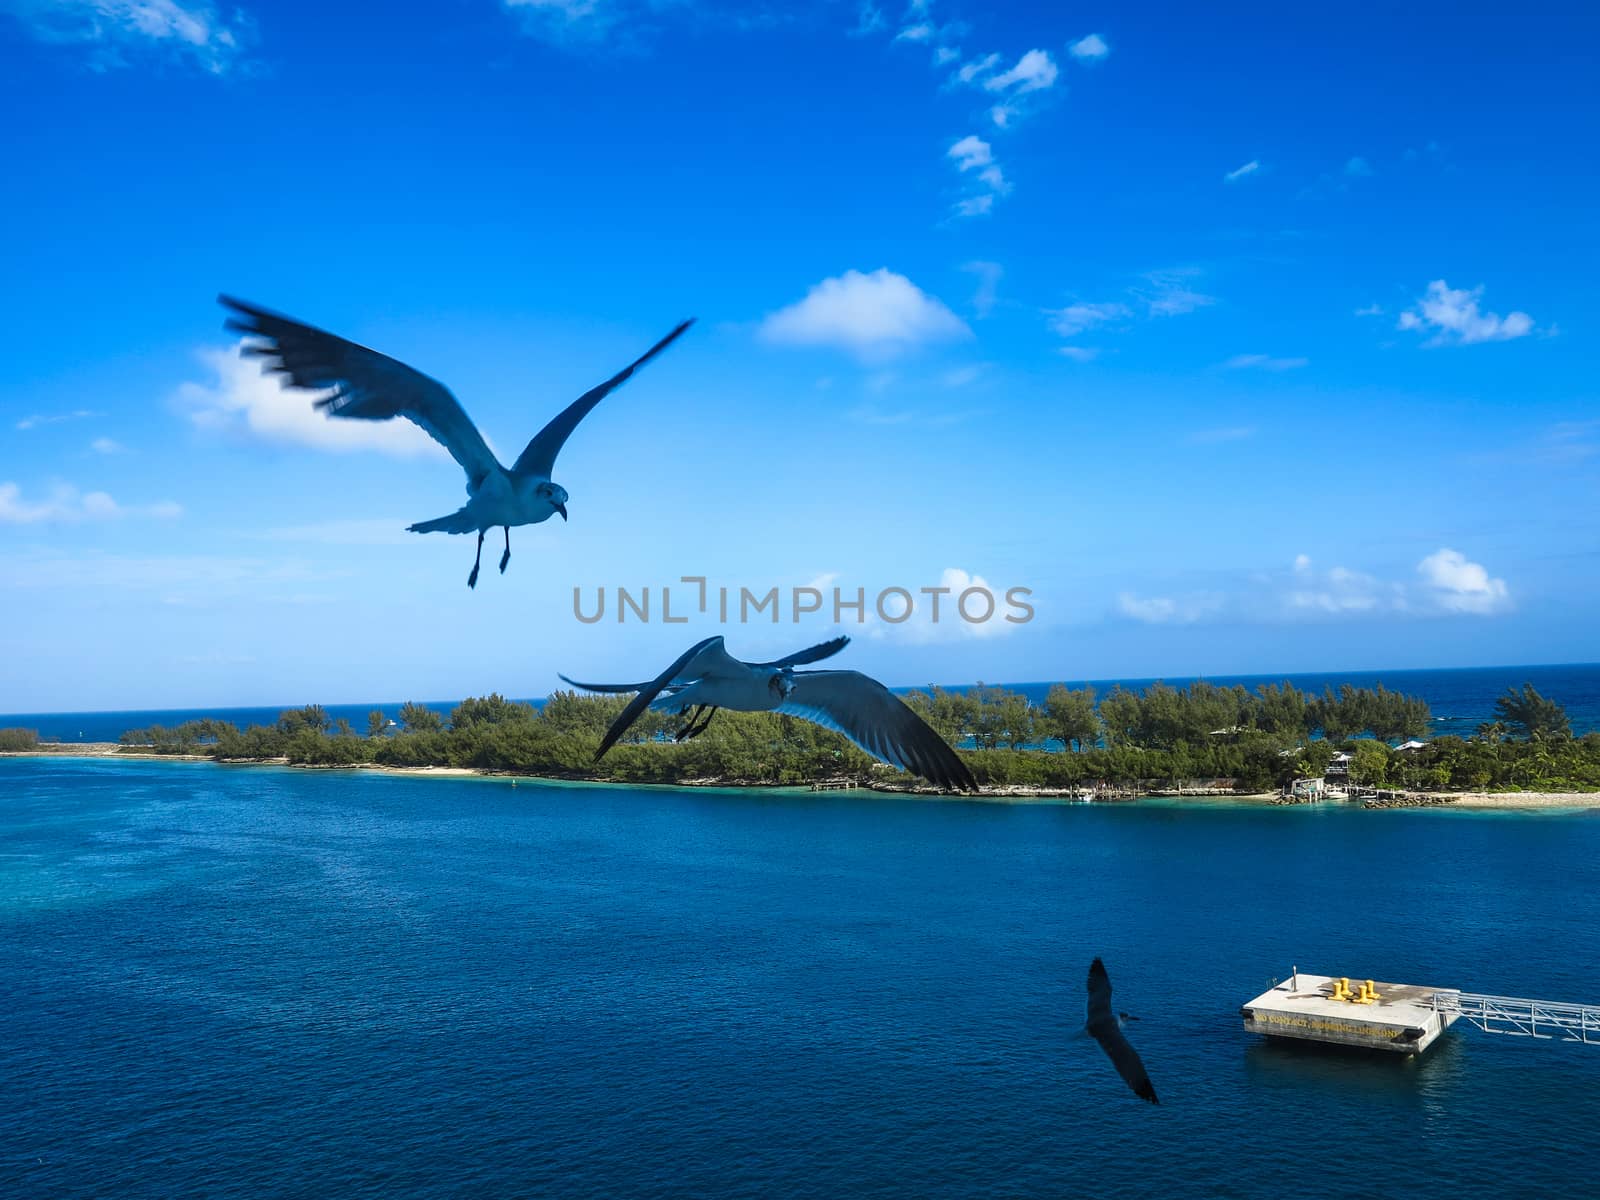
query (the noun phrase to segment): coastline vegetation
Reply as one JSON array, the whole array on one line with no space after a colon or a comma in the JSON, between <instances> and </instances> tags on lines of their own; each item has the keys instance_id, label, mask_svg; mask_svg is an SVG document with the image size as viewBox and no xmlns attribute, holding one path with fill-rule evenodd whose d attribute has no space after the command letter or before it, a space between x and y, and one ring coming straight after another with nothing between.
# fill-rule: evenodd
<instances>
[{"instance_id":1,"label":"coastline vegetation","mask_svg":"<svg viewBox=\"0 0 1600 1200\"><path fill-rule=\"evenodd\" d=\"M36 748L39 740L36 730L22 728L0 728L0 752L26 752Z\"/></svg>"},{"instance_id":2,"label":"coastline vegetation","mask_svg":"<svg viewBox=\"0 0 1600 1200\"><path fill-rule=\"evenodd\" d=\"M1600 790L1600 732L1573 739L1564 710L1528 685L1499 699L1495 717L1470 738L1447 736L1397 749L1390 742L1426 737L1432 717L1425 701L1382 688L1343 687L1313 696L1287 684L1248 689L1197 682L1178 689L1159 683L1140 692L1054 686L1039 705L1014 691L983 685L961 691L935 687L905 695L905 701L960 751L983 786L1064 790L1091 787L1152 793L1203 787L1258 793L1327 774L1339 753L1352 784L1409 790ZM121 739L124 750L318 766L446 767L562 778L642 783L804 784L849 778L880 783L904 778L835 734L802 720L769 713L719 713L704 734L676 743L677 716L648 710L600 764L593 761L599 741L628 699L561 691L537 707L494 694L462 701L447 718L419 704L407 703L391 718L380 709L370 713L364 735L317 704L284 711L275 724L241 728L218 719L129 731Z\"/></svg>"}]
</instances>

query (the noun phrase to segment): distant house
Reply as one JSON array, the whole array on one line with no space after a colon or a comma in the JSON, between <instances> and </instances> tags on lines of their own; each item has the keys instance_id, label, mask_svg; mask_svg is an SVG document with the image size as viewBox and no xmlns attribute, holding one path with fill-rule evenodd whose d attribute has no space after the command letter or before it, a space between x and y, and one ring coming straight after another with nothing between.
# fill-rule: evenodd
<instances>
[{"instance_id":1,"label":"distant house","mask_svg":"<svg viewBox=\"0 0 1600 1200\"><path fill-rule=\"evenodd\" d=\"M1326 772L1326 776L1349 776L1349 767L1353 757L1350 753L1341 751L1335 754L1330 762Z\"/></svg>"}]
</instances>

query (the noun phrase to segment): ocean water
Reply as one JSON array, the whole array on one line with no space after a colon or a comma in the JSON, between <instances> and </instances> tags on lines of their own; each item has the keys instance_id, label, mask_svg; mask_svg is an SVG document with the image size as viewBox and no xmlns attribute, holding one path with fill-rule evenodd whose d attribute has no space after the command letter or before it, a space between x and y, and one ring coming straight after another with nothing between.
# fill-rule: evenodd
<instances>
[{"instance_id":1,"label":"ocean water","mask_svg":"<svg viewBox=\"0 0 1600 1200\"><path fill-rule=\"evenodd\" d=\"M1592 1196L1600 1126L1600 1048L1491 1036L1460 1025L1420 1062L1274 1045L1242 1033L1237 1008L1297 964L1303 969L1553 999L1600 1001L1600 819L1582 816L1175 806L1023 806L856 795L648 789L155 762L9 759L0 763L0 1188L6 1197L967 1197ZM1071 1041L1091 957L1102 954L1163 1103L1153 1108L1129 1095L1092 1043Z\"/></svg>"},{"instance_id":2,"label":"ocean water","mask_svg":"<svg viewBox=\"0 0 1600 1200\"><path fill-rule=\"evenodd\" d=\"M1576 735L1600 728L1600 664L1587 664L1406 671L1209 677L1211 682L1228 687L1237 683L1250 687L1287 680L1303 690L1317 694L1345 683L1364 688L1379 684L1426 699L1435 714L1434 734L1471 734L1477 724L1493 719L1494 700L1508 689L1531 681L1540 691L1566 705ZM20 726L37 730L44 740L71 742L115 742L126 731L160 724L169 727L201 717L218 717L242 726L273 723L281 710L311 701L272 706L100 712L0 714L0 727ZM332 719L346 718L360 734L366 731L369 712L378 708L395 720L402 703L398 701L325 706ZM1092 684L1102 696L1117 684L1138 690L1156 681L1149 679L1069 681L1073 687ZM1002 684L1040 703L1052 684L1048 682ZM457 701L434 701L425 705L446 718ZM1166 682L1178 687L1193 681L1189 677L1167 677Z\"/></svg>"}]
</instances>

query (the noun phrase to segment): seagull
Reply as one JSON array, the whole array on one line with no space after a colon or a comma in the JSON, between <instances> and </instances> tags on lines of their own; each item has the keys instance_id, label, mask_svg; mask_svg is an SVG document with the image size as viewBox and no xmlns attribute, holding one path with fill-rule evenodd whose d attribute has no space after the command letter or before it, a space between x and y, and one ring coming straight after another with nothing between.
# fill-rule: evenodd
<instances>
[{"instance_id":1,"label":"seagull","mask_svg":"<svg viewBox=\"0 0 1600 1200\"><path fill-rule=\"evenodd\" d=\"M1112 990L1108 974L1101 959L1097 957L1092 961L1087 980L1086 1021L1076 1035L1093 1037L1105 1052L1122 1078L1137 1096L1156 1105L1159 1101L1145 1068L1137 1053L1122 1034L1122 1029L1127 1021L1139 1019L1131 1014L1113 1011L1111 1003Z\"/></svg>"},{"instance_id":2,"label":"seagull","mask_svg":"<svg viewBox=\"0 0 1600 1200\"><path fill-rule=\"evenodd\" d=\"M476 588L485 533L496 525L505 527L505 549L498 566L503 574L510 559L509 534L511 526L541 523L557 513L566 521L568 492L550 479L556 457L575 428L598 403L693 324L693 319L684 321L629 366L571 403L533 438L509 470L502 466L458 401L444 385L397 360L324 331L222 294L218 301L233 312L225 327L263 341L243 345L242 353L267 359L265 370L285 374L293 387L332 392L313 401L334 418L382 420L402 415L417 424L444 447L466 472L468 504L450 515L407 526L410 532L478 533L477 554L467 585Z\"/></svg>"},{"instance_id":3,"label":"seagull","mask_svg":"<svg viewBox=\"0 0 1600 1200\"><path fill-rule=\"evenodd\" d=\"M745 663L727 654L721 635L697 643L653 681L627 684L587 684L560 676L569 685L594 693L638 693L606 732L595 757L600 759L646 709L675 710L688 718L676 737L681 742L704 732L717 709L778 713L798 717L840 733L868 754L923 777L946 791L978 791L972 772L949 745L908 706L877 681L859 672L830 670L796 672L793 668L837 655L851 640L843 635L771 662Z\"/></svg>"}]
</instances>

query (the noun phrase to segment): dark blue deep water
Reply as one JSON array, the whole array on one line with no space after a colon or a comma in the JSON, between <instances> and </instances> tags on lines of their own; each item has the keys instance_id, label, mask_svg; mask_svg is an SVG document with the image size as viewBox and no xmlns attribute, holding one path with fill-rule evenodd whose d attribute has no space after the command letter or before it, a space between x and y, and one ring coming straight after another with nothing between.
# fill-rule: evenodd
<instances>
[{"instance_id":1,"label":"dark blue deep water","mask_svg":"<svg viewBox=\"0 0 1600 1200\"><path fill-rule=\"evenodd\" d=\"M1237 1008L1297 962L1304 969L1554 999L1600 1000L1600 818L1580 816L1162 806L1016 806L864 796L684 791L144 762L0 759L0 1195L26 1197L1051 1197L1506 1196L1593 1197L1600 1137L1600 1048L1488 1036L1460 1025L1420 1063L1283 1048L1243 1034ZM1128 1095L1091 1043L1071 1042L1089 959L1103 954L1164 1104L1154 1109Z\"/></svg>"},{"instance_id":2,"label":"dark blue deep water","mask_svg":"<svg viewBox=\"0 0 1600 1200\"><path fill-rule=\"evenodd\" d=\"M1495 700L1509 688L1528 682L1566 707L1576 736L1600 728L1600 663L1479 668L1210 677L1210 682L1224 686L1240 684L1250 688L1287 681L1314 695L1345 684L1360 687L1383 686L1426 699L1434 713L1434 735L1470 736L1477 724L1493 719ZM287 705L89 712L0 714L0 727L19 726L37 731L43 740L69 742L116 742L127 731L159 724L169 727L204 717L222 718L240 726L272 723ZM369 713L376 708L395 720L401 707L400 701L325 706L331 719L346 718L359 734L366 732ZM1116 686L1140 690L1156 681L1148 678L1118 680L1068 681L1074 688L1089 682L1102 696ZM1050 682L1001 684L1024 694L1036 703L1044 701ZM425 705L447 718L456 701L430 701ZM1165 682L1180 687L1193 681L1187 677L1168 677ZM295 706L311 702L310 698L293 702Z\"/></svg>"}]
</instances>

